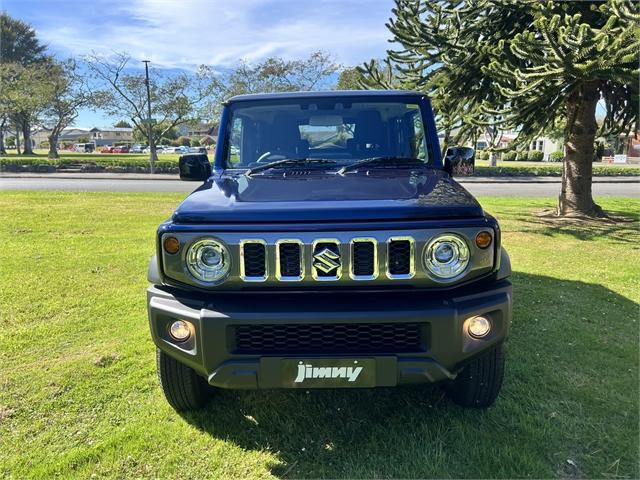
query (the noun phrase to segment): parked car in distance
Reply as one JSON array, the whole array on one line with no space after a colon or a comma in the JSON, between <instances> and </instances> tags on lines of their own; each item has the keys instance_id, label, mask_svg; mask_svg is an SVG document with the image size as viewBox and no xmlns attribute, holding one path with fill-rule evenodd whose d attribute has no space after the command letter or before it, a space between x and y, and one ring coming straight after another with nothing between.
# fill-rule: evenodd
<instances>
[{"instance_id":1,"label":"parked car in distance","mask_svg":"<svg viewBox=\"0 0 640 480\"><path fill-rule=\"evenodd\" d=\"M129 153L129 146L123 145L122 146L118 146L113 148L112 153Z\"/></svg>"},{"instance_id":2,"label":"parked car in distance","mask_svg":"<svg viewBox=\"0 0 640 480\"><path fill-rule=\"evenodd\" d=\"M93 143L77 143L79 144L74 144L74 149L76 152L85 153L91 153L95 151L95 144Z\"/></svg>"},{"instance_id":3,"label":"parked car in distance","mask_svg":"<svg viewBox=\"0 0 640 480\"><path fill-rule=\"evenodd\" d=\"M206 147L191 147L188 149L188 153L200 153L207 154L207 150Z\"/></svg>"},{"instance_id":4,"label":"parked car in distance","mask_svg":"<svg viewBox=\"0 0 640 480\"><path fill-rule=\"evenodd\" d=\"M110 145L106 145L99 148L100 153L113 153L113 149L116 147Z\"/></svg>"},{"instance_id":5,"label":"parked car in distance","mask_svg":"<svg viewBox=\"0 0 640 480\"><path fill-rule=\"evenodd\" d=\"M143 153L143 152L146 147L146 146L137 144L130 147L129 153Z\"/></svg>"},{"instance_id":6,"label":"parked car in distance","mask_svg":"<svg viewBox=\"0 0 640 480\"><path fill-rule=\"evenodd\" d=\"M156 252L149 265L147 299L151 335L156 346L160 384L169 403L178 411L202 407L216 389L327 388L362 388L439 383L451 400L464 407L487 408L495 401L502 385L505 358L503 348L512 318L511 263L502 244L499 224L453 176L473 173L474 150L454 147L442 158L430 99L418 91L369 91L298 92L235 96L224 104L214 165L204 153L182 154L179 161L180 179L201 183L157 229Z\"/></svg>"}]
</instances>

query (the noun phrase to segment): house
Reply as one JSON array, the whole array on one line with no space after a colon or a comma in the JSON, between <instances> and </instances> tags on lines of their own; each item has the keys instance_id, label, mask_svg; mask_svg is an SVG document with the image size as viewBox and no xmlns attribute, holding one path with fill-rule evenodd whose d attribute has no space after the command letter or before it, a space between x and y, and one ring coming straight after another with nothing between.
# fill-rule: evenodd
<instances>
[{"instance_id":1,"label":"house","mask_svg":"<svg viewBox=\"0 0 640 480\"><path fill-rule=\"evenodd\" d=\"M90 130L90 140L94 142L96 146L112 145L117 144L128 144L133 143L133 128L123 127L111 127L101 128L95 127Z\"/></svg>"},{"instance_id":2,"label":"house","mask_svg":"<svg viewBox=\"0 0 640 480\"><path fill-rule=\"evenodd\" d=\"M63 130L59 137L59 142L65 142L76 143L79 138L86 137L91 141L91 135L89 129L78 127L68 127ZM48 142L51 131L50 129L43 128L39 128L30 134L35 148L40 148L44 142Z\"/></svg>"},{"instance_id":3,"label":"house","mask_svg":"<svg viewBox=\"0 0 640 480\"><path fill-rule=\"evenodd\" d=\"M545 136L534 138L529 144L527 150L537 150L543 152L543 161L550 161L550 157L552 152L563 149L563 144L561 139L557 139L555 140ZM499 141L498 148L506 148L517 138L517 132L507 131L501 134L501 136ZM487 145L486 139L481 135L475 147L480 150L485 149ZM524 148L520 147L519 148L524 150Z\"/></svg>"},{"instance_id":4,"label":"house","mask_svg":"<svg viewBox=\"0 0 640 480\"><path fill-rule=\"evenodd\" d=\"M200 123L196 125L182 124L176 127L180 136L199 139L205 136L210 136L217 137L218 131L218 127L213 126L209 124L204 123Z\"/></svg>"},{"instance_id":5,"label":"house","mask_svg":"<svg viewBox=\"0 0 640 480\"><path fill-rule=\"evenodd\" d=\"M80 138L87 138L89 143L93 143L97 146L120 144L128 144L133 142L133 128L109 127L103 128L95 127L90 129L78 127L69 127L64 129L59 137L59 142L77 143ZM48 138L52 130L44 128L39 128L32 133L32 139L35 146L40 147L44 142L48 142Z\"/></svg>"}]
</instances>

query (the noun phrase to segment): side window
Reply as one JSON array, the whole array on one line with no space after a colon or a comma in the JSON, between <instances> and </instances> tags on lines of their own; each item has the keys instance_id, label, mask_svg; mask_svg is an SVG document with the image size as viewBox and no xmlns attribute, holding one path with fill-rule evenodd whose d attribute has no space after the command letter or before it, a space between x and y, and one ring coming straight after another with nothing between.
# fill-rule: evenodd
<instances>
[{"instance_id":1,"label":"side window","mask_svg":"<svg viewBox=\"0 0 640 480\"><path fill-rule=\"evenodd\" d=\"M229 134L229 149L227 153L227 165L231 167L241 163L242 153L241 149L242 141L243 123L241 118L236 117L233 120Z\"/></svg>"},{"instance_id":2,"label":"side window","mask_svg":"<svg viewBox=\"0 0 640 480\"><path fill-rule=\"evenodd\" d=\"M419 108L412 111L412 117L414 134L413 139L413 149L415 153L415 157L423 160L427 160L426 145L424 131L424 127Z\"/></svg>"}]
</instances>

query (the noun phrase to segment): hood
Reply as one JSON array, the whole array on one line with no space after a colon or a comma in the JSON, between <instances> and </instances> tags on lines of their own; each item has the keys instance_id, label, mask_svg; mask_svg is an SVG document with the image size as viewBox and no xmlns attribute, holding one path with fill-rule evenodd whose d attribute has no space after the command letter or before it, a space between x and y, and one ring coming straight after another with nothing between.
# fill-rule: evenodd
<instances>
[{"instance_id":1,"label":"hood","mask_svg":"<svg viewBox=\"0 0 640 480\"><path fill-rule=\"evenodd\" d=\"M365 172L350 172L341 176L334 171L288 170L278 173L246 175L238 172L226 172L210 179L181 203L171 219L176 223L239 223L392 220L448 219L482 217L483 211L475 198L445 172L433 169L409 170L397 170L373 169Z\"/></svg>"}]
</instances>

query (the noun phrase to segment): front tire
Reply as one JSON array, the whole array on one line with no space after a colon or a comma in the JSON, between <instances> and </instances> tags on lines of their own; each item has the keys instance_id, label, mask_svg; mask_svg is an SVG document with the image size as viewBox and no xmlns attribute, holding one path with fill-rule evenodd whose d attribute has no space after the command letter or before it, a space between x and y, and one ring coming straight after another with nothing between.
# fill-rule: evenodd
<instances>
[{"instance_id":1,"label":"front tire","mask_svg":"<svg viewBox=\"0 0 640 480\"><path fill-rule=\"evenodd\" d=\"M157 348L157 371L161 386L165 396L170 405L177 411L181 411L197 409L203 407L208 402L210 395L210 389L205 379L196 374L196 372L160 350Z\"/></svg>"},{"instance_id":2,"label":"front tire","mask_svg":"<svg viewBox=\"0 0 640 480\"><path fill-rule=\"evenodd\" d=\"M457 404L464 407L481 408L487 408L493 404L499 393L503 382L505 358L502 343L468 364L446 388L447 393L450 399Z\"/></svg>"}]
</instances>

